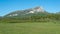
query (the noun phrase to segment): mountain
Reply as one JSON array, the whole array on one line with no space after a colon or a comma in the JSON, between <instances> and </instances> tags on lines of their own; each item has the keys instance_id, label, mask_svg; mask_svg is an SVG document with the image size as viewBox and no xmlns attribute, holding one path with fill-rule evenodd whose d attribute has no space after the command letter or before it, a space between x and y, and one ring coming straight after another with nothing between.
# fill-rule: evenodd
<instances>
[{"instance_id":1,"label":"mountain","mask_svg":"<svg viewBox=\"0 0 60 34\"><path fill-rule=\"evenodd\" d=\"M47 14L47 12L41 7L38 6L36 7L24 10L20 10L12 12L4 16L7 17L24 17L28 16L28 17L33 15L42 14L42 13L45 14L43 13Z\"/></svg>"},{"instance_id":2,"label":"mountain","mask_svg":"<svg viewBox=\"0 0 60 34\"><path fill-rule=\"evenodd\" d=\"M2 19L1 15L0 17L0 21Z\"/></svg>"},{"instance_id":3,"label":"mountain","mask_svg":"<svg viewBox=\"0 0 60 34\"><path fill-rule=\"evenodd\" d=\"M60 14L60 10L59 12L56 12L56 14Z\"/></svg>"},{"instance_id":4,"label":"mountain","mask_svg":"<svg viewBox=\"0 0 60 34\"><path fill-rule=\"evenodd\" d=\"M27 22L51 22L60 21L60 14L54 13L49 13L45 11L42 7L36 6L38 7L31 8L24 10L20 10L12 12L2 17L4 18L0 19L1 22L13 23L17 23L18 22L19 23L24 22L22 23Z\"/></svg>"}]
</instances>

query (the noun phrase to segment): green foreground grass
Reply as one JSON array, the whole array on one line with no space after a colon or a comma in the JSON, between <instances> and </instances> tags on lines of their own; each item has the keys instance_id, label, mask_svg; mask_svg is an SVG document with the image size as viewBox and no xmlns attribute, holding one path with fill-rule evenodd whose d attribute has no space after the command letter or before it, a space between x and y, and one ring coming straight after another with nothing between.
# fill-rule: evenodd
<instances>
[{"instance_id":1,"label":"green foreground grass","mask_svg":"<svg viewBox=\"0 0 60 34\"><path fill-rule=\"evenodd\" d=\"M0 34L60 34L60 24L48 23L0 23Z\"/></svg>"}]
</instances>

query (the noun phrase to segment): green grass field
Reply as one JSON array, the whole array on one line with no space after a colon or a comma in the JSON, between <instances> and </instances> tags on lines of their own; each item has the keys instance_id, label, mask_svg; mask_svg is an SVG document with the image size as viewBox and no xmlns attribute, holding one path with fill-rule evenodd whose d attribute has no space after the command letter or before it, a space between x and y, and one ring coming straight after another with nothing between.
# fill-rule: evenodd
<instances>
[{"instance_id":1,"label":"green grass field","mask_svg":"<svg viewBox=\"0 0 60 34\"><path fill-rule=\"evenodd\" d=\"M60 24L48 23L0 23L0 34L60 34Z\"/></svg>"}]
</instances>

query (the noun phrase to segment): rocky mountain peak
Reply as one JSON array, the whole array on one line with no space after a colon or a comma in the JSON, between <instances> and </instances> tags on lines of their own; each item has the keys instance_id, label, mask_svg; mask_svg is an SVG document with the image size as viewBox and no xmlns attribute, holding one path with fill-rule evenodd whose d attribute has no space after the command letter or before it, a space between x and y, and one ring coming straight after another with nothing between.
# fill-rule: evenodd
<instances>
[{"instance_id":1,"label":"rocky mountain peak","mask_svg":"<svg viewBox=\"0 0 60 34\"><path fill-rule=\"evenodd\" d=\"M42 7L38 6L36 7L34 7L33 10L35 12L44 12L44 9Z\"/></svg>"}]
</instances>

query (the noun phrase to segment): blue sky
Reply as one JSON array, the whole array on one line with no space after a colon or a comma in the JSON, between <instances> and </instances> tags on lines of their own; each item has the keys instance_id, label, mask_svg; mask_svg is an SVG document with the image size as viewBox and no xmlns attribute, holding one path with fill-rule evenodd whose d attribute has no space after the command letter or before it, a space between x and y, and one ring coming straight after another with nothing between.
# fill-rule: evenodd
<instances>
[{"instance_id":1,"label":"blue sky","mask_svg":"<svg viewBox=\"0 0 60 34\"><path fill-rule=\"evenodd\" d=\"M26 9L31 8L38 6L42 6L44 9L45 10L48 12L52 13L59 12L60 10L60 0L0 0L0 16L3 16L13 11L18 10Z\"/></svg>"}]
</instances>

